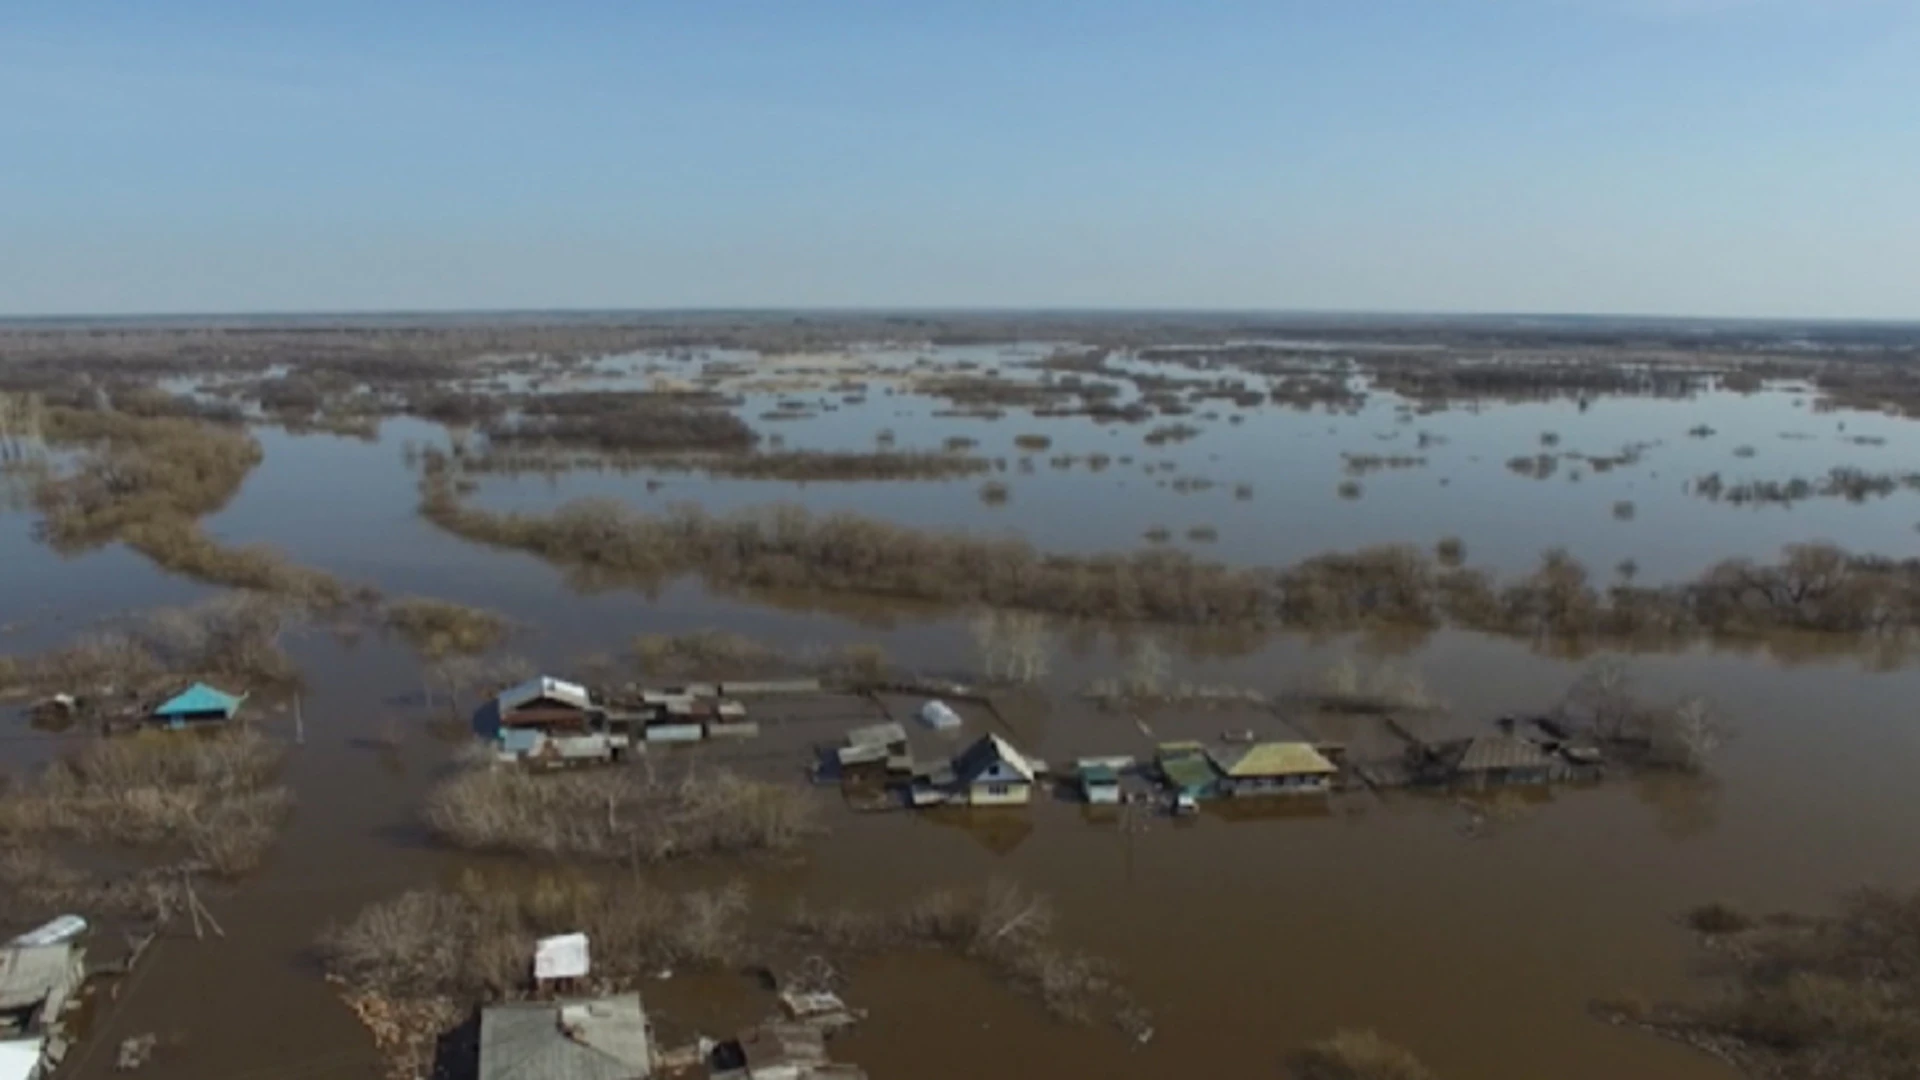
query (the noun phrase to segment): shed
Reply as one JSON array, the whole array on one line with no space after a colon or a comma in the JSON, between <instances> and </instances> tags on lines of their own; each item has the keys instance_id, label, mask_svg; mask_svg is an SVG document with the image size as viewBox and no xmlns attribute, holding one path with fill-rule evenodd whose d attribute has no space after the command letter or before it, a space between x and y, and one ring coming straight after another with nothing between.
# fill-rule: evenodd
<instances>
[{"instance_id":1,"label":"shed","mask_svg":"<svg viewBox=\"0 0 1920 1080\"><path fill-rule=\"evenodd\" d=\"M202 683L196 682L181 692L169 698L153 709L152 718L176 730L189 724L226 722L233 718L246 698L246 694L234 695Z\"/></svg>"},{"instance_id":2,"label":"shed","mask_svg":"<svg viewBox=\"0 0 1920 1080\"><path fill-rule=\"evenodd\" d=\"M585 726L592 703L590 694L584 686L549 676L542 675L501 691L495 700L499 721L503 726Z\"/></svg>"},{"instance_id":3,"label":"shed","mask_svg":"<svg viewBox=\"0 0 1920 1080\"><path fill-rule=\"evenodd\" d=\"M1095 761L1083 761L1077 764L1077 773L1083 794L1088 804L1101 805L1118 804L1121 800L1119 773L1109 764Z\"/></svg>"},{"instance_id":4,"label":"shed","mask_svg":"<svg viewBox=\"0 0 1920 1080\"><path fill-rule=\"evenodd\" d=\"M907 753L907 735L902 725L896 722L886 722L860 727L848 732L846 742L849 747L876 746L885 748L889 754Z\"/></svg>"},{"instance_id":5,"label":"shed","mask_svg":"<svg viewBox=\"0 0 1920 1080\"><path fill-rule=\"evenodd\" d=\"M1291 794L1321 794L1330 790L1332 779L1339 771L1317 748L1305 742L1264 742L1245 745L1219 746L1208 749L1208 756L1222 775L1221 788L1233 796Z\"/></svg>"},{"instance_id":6,"label":"shed","mask_svg":"<svg viewBox=\"0 0 1920 1080\"><path fill-rule=\"evenodd\" d=\"M967 748L953 763L953 772L966 802L972 805L994 805L1023 804L1029 802L1037 768L1027 757L998 735L989 733Z\"/></svg>"},{"instance_id":7,"label":"shed","mask_svg":"<svg viewBox=\"0 0 1920 1080\"><path fill-rule=\"evenodd\" d=\"M809 1075L814 1068L828 1063L824 1034L817 1025L793 1022L767 1023L742 1035L738 1041L749 1080L798 1080Z\"/></svg>"},{"instance_id":8,"label":"shed","mask_svg":"<svg viewBox=\"0 0 1920 1080\"><path fill-rule=\"evenodd\" d=\"M478 1080L647 1080L653 1069L652 1033L639 993L611 997L550 1002L519 1002L490 1006L481 1011Z\"/></svg>"},{"instance_id":9,"label":"shed","mask_svg":"<svg viewBox=\"0 0 1920 1080\"><path fill-rule=\"evenodd\" d=\"M1183 796L1192 800L1207 798L1216 793L1219 777L1200 743L1164 743L1157 749L1156 762L1162 781L1177 797Z\"/></svg>"},{"instance_id":10,"label":"shed","mask_svg":"<svg viewBox=\"0 0 1920 1080\"><path fill-rule=\"evenodd\" d=\"M34 945L12 944L0 949L0 1038L36 1037L57 1019L84 979L83 951L67 941L54 944Z\"/></svg>"}]
</instances>

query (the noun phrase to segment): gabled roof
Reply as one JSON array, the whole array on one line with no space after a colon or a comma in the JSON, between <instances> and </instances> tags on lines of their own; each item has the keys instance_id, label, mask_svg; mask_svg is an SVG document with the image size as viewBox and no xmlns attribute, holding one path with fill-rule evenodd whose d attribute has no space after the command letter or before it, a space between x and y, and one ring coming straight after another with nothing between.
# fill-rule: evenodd
<instances>
[{"instance_id":1,"label":"gabled roof","mask_svg":"<svg viewBox=\"0 0 1920 1080\"><path fill-rule=\"evenodd\" d=\"M1270 742L1239 746L1213 747L1207 752L1216 766L1228 777L1237 779L1278 776L1321 775L1336 773L1338 769L1313 746L1303 742Z\"/></svg>"},{"instance_id":2,"label":"gabled roof","mask_svg":"<svg viewBox=\"0 0 1920 1080\"><path fill-rule=\"evenodd\" d=\"M1024 780L1030 782L1034 779L1036 772L1034 765L1027 757L998 735L989 733L966 749L954 762L954 771L962 782L968 782L995 763L1002 763Z\"/></svg>"},{"instance_id":3,"label":"gabled roof","mask_svg":"<svg viewBox=\"0 0 1920 1080\"><path fill-rule=\"evenodd\" d=\"M1504 769L1544 768L1551 764L1551 760L1544 750L1531 741L1512 735L1496 733L1476 736L1465 744L1455 765L1456 770L1470 772Z\"/></svg>"},{"instance_id":4,"label":"gabled roof","mask_svg":"<svg viewBox=\"0 0 1920 1080\"><path fill-rule=\"evenodd\" d=\"M534 700L549 699L584 709L591 708L591 697L584 686L552 677L542 675L502 691L496 697L497 707L502 714Z\"/></svg>"},{"instance_id":5,"label":"gabled roof","mask_svg":"<svg viewBox=\"0 0 1920 1080\"><path fill-rule=\"evenodd\" d=\"M245 699L245 695L233 695L204 684L198 682L154 708L154 715L168 716L218 712L231 717Z\"/></svg>"},{"instance_id":6,"label":"gabled roof","mask_svg":"<svg viewBox=\"0 0 1920 1080\"><path fill-rule=\"evenodd\" d=\"M526 1002L490 1006L481 1013L479 1080L641 1080L651 1074L652 1057L645 1013L638 993L605 998L565 1002Z\"/></svg>"}]
</instances>

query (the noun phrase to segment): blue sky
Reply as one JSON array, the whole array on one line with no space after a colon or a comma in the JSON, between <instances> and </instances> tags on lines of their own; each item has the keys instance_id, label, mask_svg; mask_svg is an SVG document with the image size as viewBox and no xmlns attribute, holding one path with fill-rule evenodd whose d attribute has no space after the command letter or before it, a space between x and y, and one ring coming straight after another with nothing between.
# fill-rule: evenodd
<instances>
[{"instance_id":1,"label":"blue sky","mask_svg":"<svg viewBox=\"0 0 1920 1080\"><path fill-rule=\"evenodd\" d=\"M1920 318L1920 0L1186 0L844 0L227 3L0 2L0 314L614 307L941 306L1525 311Z\"/></svg>"}]
</instances>

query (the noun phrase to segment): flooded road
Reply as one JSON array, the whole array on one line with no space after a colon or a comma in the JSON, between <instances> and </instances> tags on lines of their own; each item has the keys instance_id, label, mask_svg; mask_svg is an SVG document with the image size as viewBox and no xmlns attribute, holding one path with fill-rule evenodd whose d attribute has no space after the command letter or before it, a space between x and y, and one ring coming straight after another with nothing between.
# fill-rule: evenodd
<instances>
[{"instance_id":1,"label":"flooded road","mask_svg":"<svg viewBox=\"0 0 1920 1080\"><path fill-rule=\"evenodd\" d=\"M1849 656L1792 663L1707 648L1631 661L1649 696L1711 695L1736 729L1706 778L1663 777L1568 789L1481 820L1447 797L1341 794L1327 814L1204 813L1195 821L1099 818L1066 801L989 814L855 814L821 789L830 829L796 861L728 862L657 872L659 881L742 879L761 918L774 919L797 899L879 906L931 889L1008 878L1054 898L1064 942L1113 961L1154 1018L1155 1038L1139 1047L1111 1029L1067 1027L964 962L938 955L889 956L856 969L847 997L873 1016L835 1049L878 1077L971 1078L986 1039L1004 1077L1275 1075L1289 1050L1343 1027L1373 1027L1454 1080L1723 1080L1725 1070L1689 1050L1591 1020L1587 1003L1617 993L1680 998L1699 993L1679 912L1710 899L1761 911L1824 907L1836 892L1861 884L1920 885L1911 778L1920 767L1920 670L1871 671ZM1914 425L1875 417L1853 422L1891 441L1863 449L1781 392L1701 401L1495 406L1397 421L1389 404L1353 416L1282 412L1142 452L1136 430L1070 420L934 421L925 402L888 399L888 414L839 413L787 427L791 444L868 446L883 423L914 447L966 433L996 457L1027 429L1050 432L1058 454L1127 451L1215 479L1213 490L1176 495L1134 468L1090 475L1084 465L1014 475L1011 504L989 511L973 497L974 482L780 485L679 476L650 492L639 474L482 478L477 503L531 510L592 494L652 507L687 498L717 509L785 498L934 526L1016 530L1048 549L1131 550L1151 525L1218 524L1211 557L1268 564L1365 543L1463 537L1472 564L1516 571L1557 543L1599 568L1631 556L1649 577L1681 577L1729 554L1772 555L1782 542L1829 537L1857 549L1911 555L1920 500L1906 491L1875 501L1742 510L1690 497L1682 478L1744 462L1756 475L1815 475L1836 464L1920 459ZM305 736L287 765L298 809L266 868L210 903L226 937L167 940L132 977L62 1076L106 1078L118 1039L154 1031L163 1048L142 1075L158 1080L352 1077L379 1071L366 1035L320 976L310 948L318 931L395 892L449 880L470 866L532 876L536 868L438 851L418 824L421 796L448 765L447 706L425 704L416 658L376 633L349 643L314 628L291 643L307 682ZM261 431L267 459L206 528L226 543L267 541L301 562L384 590L500 609L521 627L510 648L556 671L590 653L624 654L635 635L717 627L798 650L874 641L907 668L965 668L971 649L962 619L875 609L860 617L711 596L696 583L582 594L536 558L464 544L420 519L398 444L446 438L437 426L395 419L378 442ZM1177 678L1281 691L1343 656L1384 652L1416 671L1463 724L1552 704L1582 667L1508 642L1448 630L1395 642L1277 637L1206 655L1176 653ZM35 542L30 511L0 514L0 607L14 625L0 648L23 653L60 643L110 613L209 595L117 546L67 560ZM1079 691L1122 667L1114 637L1096 630L1056 655L1043 709L1020 713L1010 737L1049 760L1151 749L1132 716L1092 708ZM644 987L648 1005L670 1022L746 1025L768 1009L740 978L679 976ZM1551 431L1591 454L1658 439L1640 464L1577 481L1515 477L1503 464ZM1339 498L1340 454L1414 439L1415 428L1438 434L1426 466L1369 474L1361 500ZM791 758L756 766L799 775L805 744L841 734L829 725L769 735ZM1162 734L1217 735L1222 720L1171 709L1139 717ZM11 716L3 741L13 767L46 758L45 739ZM258 718L276 738L294 739L289 715ZM1821 431L1821 443L1782 442L1792 428ZM1706 416L1719 432L1712 440L1685 435ZM1620 498L1638 504L1630 522L1608 512Z\"/></svg>"}]
</instances>

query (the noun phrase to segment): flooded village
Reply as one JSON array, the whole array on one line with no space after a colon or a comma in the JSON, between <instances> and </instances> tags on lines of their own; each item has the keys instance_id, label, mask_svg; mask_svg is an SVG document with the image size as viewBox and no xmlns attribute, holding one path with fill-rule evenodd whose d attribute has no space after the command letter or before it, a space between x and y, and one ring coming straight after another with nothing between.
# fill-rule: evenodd
<instances>
[{"instance_id":1,"label":"flooded village","mask_svg":"<svg viewBox=\"0 0 1920 1080\"><path fill-rule=\"evenodd\" d=\"M588 321L535 326L0 331L0 440L11 501L0 517L0 747L1 1077L74 1077L819 1078L970 1077L990 1052L1005 1075L1556 1078L1788 1076L1819 1054L1877 1080L1909 1045L1884 1010L1814 1023L1809 978L1839 1001L1916 1001L1908 977L1814 949L1840 929L1897 956L1912 905L1910 791L1918 503L1894 463L1920 449L1902 357L1920 344L1877 331L1812 352L1767 335L1621 330L1603 345L1555 330L977 318L909 332L893 325ZM1694 477L1877 468L1896 479L1778 505L1695 496ZM1698 948L1752 965L1702 978Z\"/></svg>"}]
</instances>

